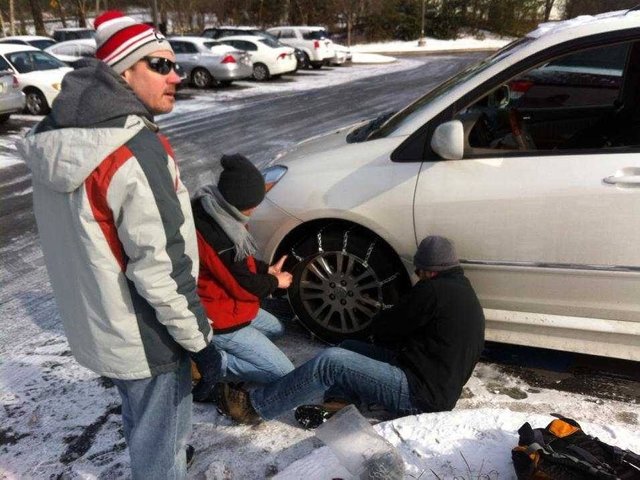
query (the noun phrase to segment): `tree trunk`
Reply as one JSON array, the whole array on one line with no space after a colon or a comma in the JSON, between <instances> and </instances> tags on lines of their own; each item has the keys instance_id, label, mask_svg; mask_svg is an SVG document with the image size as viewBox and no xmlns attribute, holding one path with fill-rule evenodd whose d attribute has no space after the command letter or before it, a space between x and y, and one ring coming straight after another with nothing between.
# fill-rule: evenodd
<instances>
[{"instance_id":1,"label":"tree trunk","mask_svg":"<svg viewBox=\"0 0 640 480\"><path fill-rule=\"evenodd\" d=\"M15 35L15 14L14 1L16 0L9 0L9 15L10 29L10 33L12 36Z\"/></svg>"},{"instance_id":2,"label":"tree trunk","mask_svg":"<svg viewBox=\"0 0 640 480\"><path fill-rule=\"evenodd\" d=\"M86 5L85 0L76 0L76 13L78 21L78 26L83 28L87 28L86 15Z\"/></svg>"},{"instance_id":3,"label":"tree trunk","mask_svg":"<svg viewBox=\"0 0 640 480\"><path fill-rule=\"evenodd\" d=\"M51 3L54 4L56 9L57 9L63 28L67 28L66 17L64 9L64 8L62 4L62 0L55 0Z\"/></svg>"},{"instance_id":4,"label":"tree trunk","mask_svg":"<svg viewBox=\"0 0 640 480\"><path fill-rule=\"evenodd\" d=\"M41 6L38 0L29 0L29 3L34 23L35 31L36 35L46 35Z\"/></svg>"},{"instance_id":5,"label":"tree trunk","mask_svg":"<svg viewBox=\"0 0 640 480\"><path fill-rule=\"evenodd\" d=\"M545 0L545 2L544 21L547 22L549 21L551 12L552 11L555 0Z\"/></svg>"}]
</instances>

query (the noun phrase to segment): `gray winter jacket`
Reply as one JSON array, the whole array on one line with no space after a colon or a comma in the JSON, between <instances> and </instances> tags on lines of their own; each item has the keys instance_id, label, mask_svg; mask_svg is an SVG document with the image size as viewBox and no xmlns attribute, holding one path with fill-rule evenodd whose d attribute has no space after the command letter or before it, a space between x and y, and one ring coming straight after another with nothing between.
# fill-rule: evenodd
<instances>
[{"instance_id":1,"label":"gray winter jacket","mask_svg":"<svg viewBox=\"0 0 640 480\"><path fill-rule=\"evenodd\" d=\"M18 143L18 149L32 172L34 209L48 273L72 352L79 363L101 375L123 379L144 378L175 369L178 359L188 351L197 352L209 343L213 334L196 293L196 280L199 268L195 231L187 191L180 179L173 153L166 139L158 134L150 114L122 79L104 63L94 60L89 65L65 75L60 94L54 103L50 114Z\"/></svg>"}]
</instances>

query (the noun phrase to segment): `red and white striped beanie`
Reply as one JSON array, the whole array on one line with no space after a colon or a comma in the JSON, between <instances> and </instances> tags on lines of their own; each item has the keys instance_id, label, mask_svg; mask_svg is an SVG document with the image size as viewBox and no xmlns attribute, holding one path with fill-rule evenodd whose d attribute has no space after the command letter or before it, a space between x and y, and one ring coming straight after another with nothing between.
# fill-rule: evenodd
<instances>
[{"instance_id":1,"label":"red and white striped beanie","mask_svg":"<svg viewBox=\"0 0 640 480\"><path fill-rule=\"evenodd\" d=\"M162 34L149 25L136 22L133 18L126 16L121 11L111 10L100 15L94 21L94 27L96 31L96 40L97 46L96 57L111 66L119 75L144 57L154 52L161 50L173 51L170 44Z\"/></svg>"}]
</instances>

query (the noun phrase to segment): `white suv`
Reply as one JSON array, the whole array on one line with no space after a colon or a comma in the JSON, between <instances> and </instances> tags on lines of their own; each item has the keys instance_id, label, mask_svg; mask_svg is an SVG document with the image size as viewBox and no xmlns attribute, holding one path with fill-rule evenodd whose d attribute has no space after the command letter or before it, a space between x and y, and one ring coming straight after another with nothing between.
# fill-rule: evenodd
<instances>
[{"instance_id":1,"label":"white suv","mask_svg":"<svg viewBox=\"0 0 640 480\"><path fill-rule=\"evenodd\" d=\"M335 54L332 41L330 40L326 31L323 27L303 26L284 26L266 29L266 31L278 38L279 41L286 45L297 48L303 51L309 64L315 69L319 69L325 64L329 63Z\"/></svg>"},{"instance_id":2,"label":"white suv","mask_svg":"<svg viewBox=\"0 0 640 480\"><path fill-rule=\"evenodd\" d=\"M286 253L295 276L288 294L297 315L310 330L329 341L366 336L373 315L394 303L411 281L411 260L420 239L432 233L453 238L466 272L477 291L487 317L487 340L623 358L640 361L640 32L640 11L627 11L544 25L437 87L401 111L309 140L278 157L264 173L269 189L266 199L252 217L250 228L268 261Z\"/></svg>"}]
</instances>

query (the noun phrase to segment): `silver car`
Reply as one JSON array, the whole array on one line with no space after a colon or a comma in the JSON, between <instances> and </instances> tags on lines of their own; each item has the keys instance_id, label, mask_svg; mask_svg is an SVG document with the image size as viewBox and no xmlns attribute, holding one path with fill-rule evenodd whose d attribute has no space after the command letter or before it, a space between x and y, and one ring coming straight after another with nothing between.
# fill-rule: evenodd
<instances>
[{"instance_id":1,"label":"silver car","mask_svg":"<svg viewBox=\"0 0 640 480\"><path fill-rule=\"evenodd\" d=\"M21 112L25 105L25 96L21 89L17 78L13 75L11 70L6 66L2 65L3 61L0 58L0 123L4 123L9 119L11 114Z\"/></svg>"},{"instance_id":2,"label":"silver car","mask_svg":"<svg viewBox=\"0 0 640 480\"><path fill-rule=\"evenodd\" d=\"M375 314L395 303L413 276L412 257L420 240L431 233L453 238L465 270L476 289L487 318L487 340L640 361L640 94L640 11L628 11L545 25L443 83L404 109L303 142L280 155L264 173L269 191L248 224L267 261L288 253L286 268L295 275L288 293L297 317L315 334L330 341L367 335Z\"/></svg>"},{"instance_id":3,"label":"silver car","mask_svg":"<svg viewBox=\"0 0 640 480\"><path fill-rule=\"evenodd\" d=\"M171 37L169 41L175 53L177 62L185 71L186 77L195 88L205 88L215 85L229 85L233 81L251 77L253 72L251 59L247 53L208 38L200 37L185 37Z\"/></svg>"}]
</instances>

